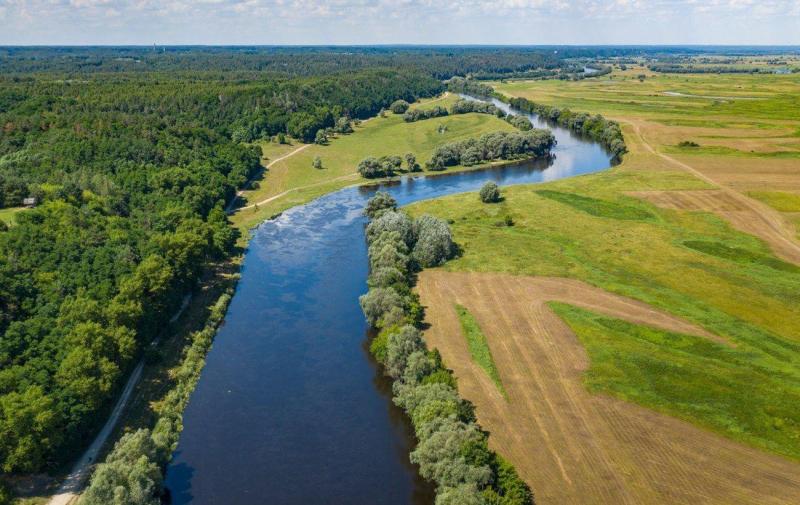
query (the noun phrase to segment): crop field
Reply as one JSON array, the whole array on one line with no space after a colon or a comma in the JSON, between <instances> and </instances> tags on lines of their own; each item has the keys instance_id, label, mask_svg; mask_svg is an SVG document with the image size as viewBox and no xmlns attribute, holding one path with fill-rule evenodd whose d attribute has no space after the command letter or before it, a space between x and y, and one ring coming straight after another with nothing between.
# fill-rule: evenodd
<instances>
[{"instance_id":1,"label":"crop field","mask_svg":"<svg viewBox=\"0 0 800 505\"><path fill-rule=\"evenodd\" d=\"M385 117L372 118L354 127L354 133L335 137L326 145L294 143L290 146L281 146L271 142L266 144L264 165L269 165L257 188L243 193L244 207L232 216L232 221L244 231L271 216L293 206L302 204L336 189L364 181L356 171L358 163L368 156L398 155L402 156L409 152L414 153L422 168L436 147L444 143L465 139L496 131L514 131L513 127L506 122L493 116L484 114L466 114L436 118L409 123L403 121L402 116L387 112ZM438 98L424 101L413 106L424 108L438 106L449 107L458 98L450 93ZM313 168L312 163L317 156L322 160L322 169ZM459 167L449 167L448 171L456 171ZM440 127L447 128L440 132Z\"/></svg>"},{"instance_id":2,"label":"crop field","mask_svg":"<svg viewBox=\"0 0 800 505\"><path fill-rule=\"evenodd\" d=\"M511 460L535 490L539 503L796 503L800 498L800 311L800 246L796 234L800 180L800 159L765 153L798 151L798 118L789 118L779 109L790 106L797 76L656 76L649 73L644 82L618 73L613 77L569 83L550 81L500 84L503 92L579 110L606 114L621 122L630 151L621 165L606 172L538 185L503 188L503 202L483 205L475 192L410 205L411 214L429 213L449 220L463 254L440 269L422 274L418 287L431 326L425 337L454 368L462 393L477 405L479 420L490 433L497 450ZM498 393L495 383L470 355L454 304L465 306L485 336L508 400ZM703 99L662 95L664 89L696 94L702 89L716 96L759 93L769 112L757 112L736 100ZM679 144L685 140L701 146L699 152ZM609 310L611 300L624 304L618 311ZM726 147L702 150L710 144Z\"/></svg>"},{"instance_id":3,"label":"crop field","mask_svg":"<svg viewBox=\"0 0 800 505\"><path fill-rule=\"evenodd\" d=\"M795 246L785 244L785 239L797 237L797 212L770 204L776 199L756 196L777 192L785 193L783 199L800 196L800 83L800 74L778 75L718 74L657 74L643 68L631 68L624 72L615 72L607 76L575 82L551 81L520 81L497 84L495 89L507 95L525 97L531 100L605 115L622 123L628 144L638 144L643 147L628 165L643 168L654 165L689 171L713 186L718 186L738 201L742 209L732 219L733 225L746 232L760 234L784 259L796 259L800 255Z\"/></svg>"}]
</instances>

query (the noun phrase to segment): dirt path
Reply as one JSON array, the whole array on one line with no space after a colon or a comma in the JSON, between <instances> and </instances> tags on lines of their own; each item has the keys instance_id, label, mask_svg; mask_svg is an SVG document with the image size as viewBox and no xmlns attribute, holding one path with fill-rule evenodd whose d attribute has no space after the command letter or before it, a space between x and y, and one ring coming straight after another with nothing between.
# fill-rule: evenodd
<instances>
[{"instance_id":1,"label":"dirt path","mask_svg":"<svg viewBox=\"0 0 800 505\"><path fill-rule=\"evenodd\" d=\"M48 505L68 505L76 501L87 479L91 474L92 468L124 411L133 392L141 377L145 364L146 359L142 358L131 373L108 419L89 447L75 464L54 496L49 500ZM192 295L185 295L180 308L170 319L171 323L176 321L188 306ZM149 345L156 347L160 340L156 339Z\"/></svg>"},{"instance_id":2,"label":"dirt path","mask_svg":"<svg viewBox=\"0 0 800 505\"><path fill-rule=\"evenodd\" d=\"M258 205L264 205L285 196L290 193L338 181L345 180L356 179L360 174L354 173L327 180L322 181L312 184L292 188L267 198L254 204L253 204L238 208L234 212L253 208Z\"/></svg>"},{"instance_id":3,"label":"dirt path","mask_svg":"<svg viewBox=\"0 0 800 505\"><path fill-rule=\"evenodd\" d=\"M284 155L273 160L265 166L265 170L268 170L271 166L304 150L311 146L313 144L305 144ZM244 193L246 190L239 190L234 198L229 203L225 211L229 215L241 209L232 209L233 206ZM247 182L245 186L248 188L258 175L256 175ZM250 208L254 206L252 205L242 208Z\"/></svg>"},{"instance_id":4,"label":"dirt path","mask_svg":"<svg viewBox=\"0 0 800 505\"><path fill-rule=\"evenodd\" d=\"M632 120L624 120L631 125L647 151L688 172L703 181L718 188L715 192L717 199L722 198L727 205L733 204L737 208L724 210L717 208L719 204L712 204L712 208L699 210L712 210L730 222L735 228L758 237L765 241L777 256L800 265L800 244L794 238L794 230L789 226L778 212L766 205L720 183L699 170L666 154L657 151L647 140L641 131L639 122Z\"/></svg>"},{"instance_id":5,"label":"dirt path","mask_svg":"<svg viewBox=\"0 0 800 505\"><path fill-rule=\"evenodd\" d=\"M461 393L475 404L480 424L491 433L490 445L510 460L533 489L538 504L688 504L707 503L788 504L800 503L800 464L750 448L677 419L608 396L588 394L581 377L589 365L587 353L570 328L545 305L548 300L563 301L626 320L717 339L699 327L637 301L620 297L577 281L565 279L518 277L499 274L453 273L431 270L421 273L418 288L430 327L425 333L426 342L440 350L446 363L455 371ZM471 359L453 303L464 305L473 313L485 333L509 398L505 400L483 370Z\"/></svg>"}]
</instances>

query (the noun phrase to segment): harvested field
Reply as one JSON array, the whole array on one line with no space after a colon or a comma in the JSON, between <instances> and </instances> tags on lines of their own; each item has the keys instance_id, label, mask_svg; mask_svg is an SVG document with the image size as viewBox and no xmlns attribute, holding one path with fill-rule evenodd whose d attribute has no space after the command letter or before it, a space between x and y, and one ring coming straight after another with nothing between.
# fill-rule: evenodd
<instances>
[{"instance_id":1,"label":"harvested field","mask_svg":"<svg viewBox=\"0 0 800 505\"><path fill-rule=\"evenodd\" d=\"M739 503L784 504L800 502L800 464L750 448L685 422L612 397L590 394L582 384L583 373L589 366L588 354L570 328L545 305L549 301L561 301L630 322L720 340L701 328L642 303L605 292L575 280L478 273L450 273L434 270L421 273L418 288L430 327L424 335L429 345L440 350L446 363L455 370L461 393L475 404L479 421L491 434L490 445L510 460L533 488L538 504L557 503ZM474 316L486 336L509 399L505 400L488 376L470 357L453 304L464 305Z\"/></svg>"},{"instance_id":2,"label":"harvested field","mask_svg":"<svg viewBox=\"0 0 800 505\"><path fill-rule=\"evenodd\" d=\"M657 206L668 209L713 212L729 222L735 229L758 237L766 242L777 256L787 261L800 265L800 246L789 237L794 235L791 223L784 221L778 213L757 201L751 200L750 206L745 205L745 196L722 190L702 190L700 191L647 191L629 192L628 194L647 200ZM768 226L768 218L773 222L772 226Z\"/></svg>"}]
</instances>

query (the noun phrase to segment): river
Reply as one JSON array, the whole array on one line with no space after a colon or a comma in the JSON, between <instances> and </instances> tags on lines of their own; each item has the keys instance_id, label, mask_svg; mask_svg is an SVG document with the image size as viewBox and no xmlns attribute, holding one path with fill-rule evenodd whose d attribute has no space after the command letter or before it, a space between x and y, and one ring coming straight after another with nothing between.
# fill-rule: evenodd
<instances>
[{"instance_id":1,"label":"river","mask_svg":"<svg viewBox=\"0 0 800 505\"><path fill-rule=\"evenodd\" d=\"M367 291L367 256L361 210L378 187L348 187L290 210L258 227L250 243L241 272L242 276L184 416L184 430L165 479L174 504L211 505L407 504L432 505L434 489L419 477L408 456L414 442L412 429L401 411L392 404L390 387L366 349L368 331L357 297ZM553 159L519 163L498 168L431 177L418 176L379 186L393 195L401 204L477 189L489 179L503 185L546 181L608 169L611 157L601 146L530 116L538 127L551 127L558 141ZM508 112L508 105L495 100L496 104Z\"/></svg>"}]
</instances>

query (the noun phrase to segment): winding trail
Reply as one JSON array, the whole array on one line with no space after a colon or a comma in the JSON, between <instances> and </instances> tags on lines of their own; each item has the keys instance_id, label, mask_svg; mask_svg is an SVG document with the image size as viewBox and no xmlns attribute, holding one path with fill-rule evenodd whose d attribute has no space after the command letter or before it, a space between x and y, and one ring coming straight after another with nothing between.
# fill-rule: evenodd
<instances>
[{"instance_id":1,"label":"winding trail","mask_svg":"<svg viewBox=\"0 0 800 505\"><path fill-rule=\"evenodd\" d=\"M98 457L119 420L125 409L135 388L140 380L145 366L145 358L142 358L131 373L108 419L91 444L80 458L76 462L70 472L64 480L55 495L49 500L48 505L68 505L76 501L87 479L91 473L92 465L97 462ZM175 323L188 306L192 296L188 294L183 298L180 309L170 318L170 323ZM160 341L158 338L151 342L150 347L156 347Z\"/></svg>"},{"instance_id":2,"label":"winding trail","mask_svg":"<svg viewBox=\"0 0 800 505\"><path fill-rule=\"evenodd\" d=\"M800 244L794 239L792 230L788 229L781 215L770 207L718 182L694 167L656 150L647 140L641 131L639 122L628 119L626 123L631 125L647 151L680 168L690 173L699 179L717 188L715 191L723 198L740 206L741 210L720 212L716 212L731 223L737 229L754 235L765 241L779 257L800 265Z\"/></svg>"}]
</instances>

